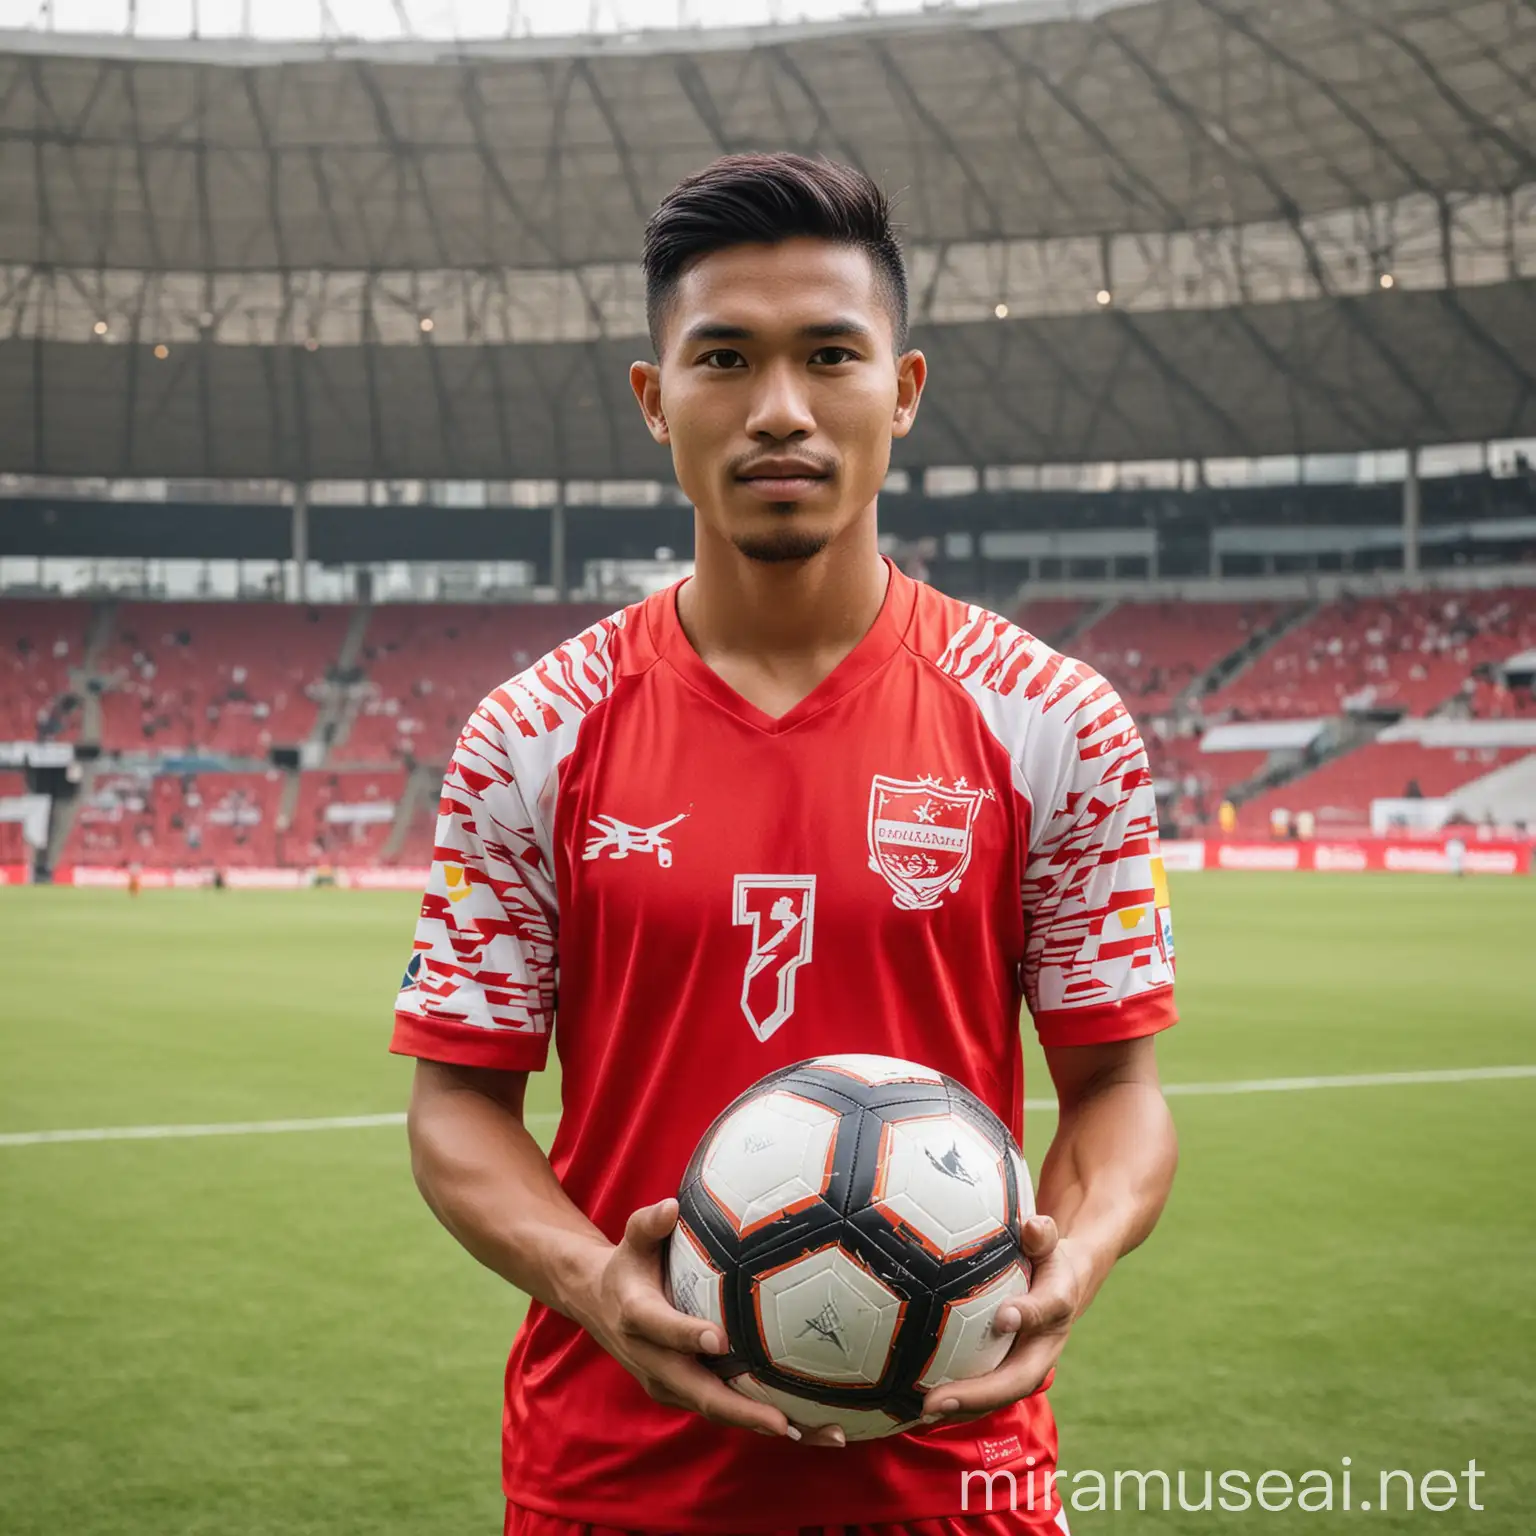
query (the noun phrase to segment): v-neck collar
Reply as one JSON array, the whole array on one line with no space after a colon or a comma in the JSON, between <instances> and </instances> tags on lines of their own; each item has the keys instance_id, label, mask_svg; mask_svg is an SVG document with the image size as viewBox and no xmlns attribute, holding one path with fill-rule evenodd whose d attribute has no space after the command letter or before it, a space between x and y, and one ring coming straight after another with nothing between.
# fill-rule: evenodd
<instances>
[{"instance_id":1,"label":"v-neck collar","mask_svg":"<svg viewBox=\"0 0 1536 1536\"><path fill-rule=\"evenodd\" d=\"M773 717L740 694L706 664L688 640L677 614L677 598L688 577L662 592L652 611L652 637L658 653L688 684L743 723L766 734L782 734L839 701L878 670L901 646L915 603L915 584L886 558L889 574L885 597L873 623L851 651L816 687L782 716Z\"/></svg>"}]
</instances>

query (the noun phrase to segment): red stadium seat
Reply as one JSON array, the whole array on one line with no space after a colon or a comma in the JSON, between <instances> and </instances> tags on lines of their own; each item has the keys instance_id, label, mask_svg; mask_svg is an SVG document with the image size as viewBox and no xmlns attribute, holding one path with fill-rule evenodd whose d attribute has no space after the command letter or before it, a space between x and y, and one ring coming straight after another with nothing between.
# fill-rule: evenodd
<instances>
[{"instance_id":1,"label":"red stadium seat","mask_svg":"<svg viewBox=\"0 0 1536 1536\"><path fill-rule=\"evenodd\" d=\"M295 811L285 845L288 862L342 866L372 865L380 862L383 849L393 829L394 811L405 788L407 775L401 770L362 771L317 770L302 772ZM389 807L388 819L364 819L346 813L382 809Z\"/></svg>"},{"instance_id":2,"label":"red stadium seat","mask_svg":"<svg viewBox=\"0 0 1536 1536\"><path fill-rule=\"evenodd\" d=\"M1251 800L1240 808L1240 822L1250 831L1268 827L1271 811L1280 807L1292 814L1311 811L1320 830L1368 827L1372 800L1417 795L1437 799L1505 764L1529 755L1530 748L1468 748L1428 747L1416 742L1373 742L1329 761L1314 771Z\"/></svg>"},{"instance_id":3,"label":"red stadium seat","mask_svg":"<svg viewBox=\"0 0 1536 1536\"><path fill-rule=\"evenodd\" d=\"M221 869L276 866L279 862L277 822L285 775L276 770L260 772L213 772L182 775L123 772L98 775L85 804L80 807L65 847L62 862L121 866L134 863L149 867Z\"/></svg>"},{"instance_id":4,"label":"red stadium seat","mask_svg":"<svg viewBox=\"0 0 1536 1536\"><path fill-rule=\"evenodd\" d=\"M1073 640L1068 649L1100 671L1119 691L1134 717L1141 720L1168 710L1178 695L1212 667L1276 621L1285 605L1265 602L1243 603L1161 601L1157 602L1123 602Z\"/></svg>"},{"instance_id":5,"label":"red stadium seat","mask_svg":"<svg viewBox=\"0 0 1536 1536\"><path fill-rule=\"evenodd\" d=\"M312 607L272 603L129 603L115 615L114 638L96 669L111 679L111 690L103 698L103 747L110 751L199 751L263 759L271 747L304 743L315 727L321 683L338 656L352 610L342 606Z\"/></svg>"},{"instance_id":6,"label":"red stadium seat","mask_svg":"<svg viewBox=\"0 0 1536 1536\"><path fill-rule=\"evenodd\" d=\"M0 611L0 741L78 740L81 717L78 707L67 707L62 703L70 694L70 668L82 665L92 605L84 602L21 599L5 601Z\"/></svg>"},{"instance_id":7,"label":"red stadium seat","mask_svg":"<svg viewBox=\"0 0 1536 1536\"><path fill-rule=\"evenodd\" d=\"M1027 631L1053 645L1077 622L1097 605L1093 599L1037 599L1025 603L1015 615L1014 621Z\"/></svg>"},{"instance_id":8,"label":"red stadium seat","mask_svg":"<svg viewBox=\"0 0 1536 1536\"><path fill-rule=\"evenodd\" d=\"M1202 702L1207 714L1253 719L1312 718L1343 713L1349 701L1421 715L1474 687L1472 671L1536 646L1536 595L1529 588L1481 592L1403 593L1380 597L1346 598L1330 603L1284 637L1223 688Z\"/></svg>"}]
</instances>

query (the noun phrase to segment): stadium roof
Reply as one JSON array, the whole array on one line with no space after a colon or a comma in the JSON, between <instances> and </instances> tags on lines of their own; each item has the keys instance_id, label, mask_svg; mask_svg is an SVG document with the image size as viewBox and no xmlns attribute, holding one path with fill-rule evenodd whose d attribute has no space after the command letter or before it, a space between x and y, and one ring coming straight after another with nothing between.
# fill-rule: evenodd
<instances>
[{"instance_id":1,"label":"stadium roof","mask_svg":"<svg viewBox=\"0 0 1536 1536\"><path fill-rule=\"evenodd\" d=\"M855 161L897 191L912 254L919 340L935 363L927 420L901 448L908 466L1344 450L1536 433L1536 6L1501 0L1172 0L1111 6L1062 0L858 23L471 44L168 42L10 32L0 42L0 282L10 320L0 344L0 469L65 474L621 477L662 472L627 399L622 366L644 346L634 259L646 213L678 177L727 149L785 146Z\"/></svg>"}]
</instances>

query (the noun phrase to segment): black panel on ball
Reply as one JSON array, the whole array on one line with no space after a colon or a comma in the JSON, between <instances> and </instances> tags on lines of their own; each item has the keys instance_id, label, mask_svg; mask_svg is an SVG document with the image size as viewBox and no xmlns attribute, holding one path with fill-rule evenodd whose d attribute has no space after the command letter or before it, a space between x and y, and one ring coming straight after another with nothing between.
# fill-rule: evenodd
<instances>
[{"instance_id":1,"label":"black panel on ball","mask_svg":"<svg viewBox=\"0 0 1536 1536\"><path fill-rule=\"evenodd\" d=\"M930 1288L942 1283L943 1262L912 1241L901 1227L894 1225L883 1211L865 1204L844 1220L845 1244L878 1274L881 1263L895 1264L911 1274L921 1287Z\"/></svg>"}]
</instances>

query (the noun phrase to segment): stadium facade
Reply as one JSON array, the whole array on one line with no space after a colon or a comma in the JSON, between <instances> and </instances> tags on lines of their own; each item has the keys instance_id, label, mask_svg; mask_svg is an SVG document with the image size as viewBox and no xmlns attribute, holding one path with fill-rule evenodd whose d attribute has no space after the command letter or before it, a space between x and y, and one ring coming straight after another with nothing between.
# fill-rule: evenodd
<instances>
[{"instance_id":1,"label":"stadium facade","mask_svg":"<svg viewBox=\"0 0 1536 1536\"><path fill-rule=\"evenodd\" d=\"M687 552L692 521L628 397L624 369L647 348L636 254L646 213L679 176L727 150L788 147L857 163L897 193L913 272L914 334L933 367L919 430L899 444L881 522L891 552L954 591L988 600L1102 668L1145 722L1168 828L1203 830L1230 801L1251 831L1270 819L1356 834L1381 818L1424 831L1474 820L1509 830L1536 817L1536 474L1536 10L1502 0L1149 0L1141 4L1035 3L829 25L470 44L175 42L18 33L0 35L0 492L0 586L71 563L101 590L86 600L0 604L13 685L0 724L18 769L0 777L0 845L23 799L40 868L306 869L320 863L413 872L430 844L434 784L454 732L481 692L597 611L560 603L390 604L379 573L437 568L423 597L565 597L603 563L656 566ZM198 597L237 592L253 569L268 594L344 603L139 603L114 590L127 567L199 566Z\"/></svg>"}]
</instances>

